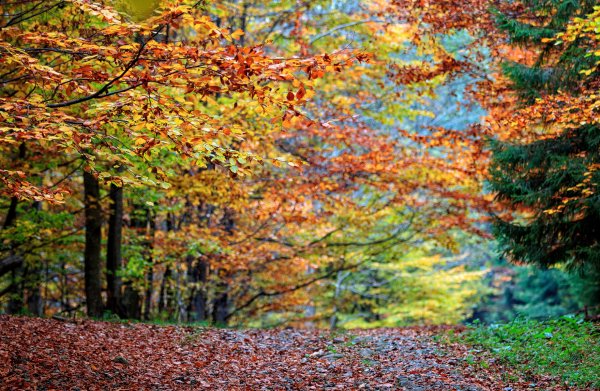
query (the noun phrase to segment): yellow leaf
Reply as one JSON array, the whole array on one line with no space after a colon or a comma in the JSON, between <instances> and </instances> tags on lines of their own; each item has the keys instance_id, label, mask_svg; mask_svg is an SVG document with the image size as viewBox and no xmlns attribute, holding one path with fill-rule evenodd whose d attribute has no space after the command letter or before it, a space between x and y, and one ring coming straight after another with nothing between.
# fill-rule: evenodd
<instances>
[{"instance_id":1,"label":"yellow leaf","mask_svg":"<svg viewBox=\"0 0 600 391\"><path fill-rule=\"evenodd\" d=\"M230 36L234 39L239 39L242 35L246 34L241 30L239 29L235 31Z\"/></svg>"}]
</instances>

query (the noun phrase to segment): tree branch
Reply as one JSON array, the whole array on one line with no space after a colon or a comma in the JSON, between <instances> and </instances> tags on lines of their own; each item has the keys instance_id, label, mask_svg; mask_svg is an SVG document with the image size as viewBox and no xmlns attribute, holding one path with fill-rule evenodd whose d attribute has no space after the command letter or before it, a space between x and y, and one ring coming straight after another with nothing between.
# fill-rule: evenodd
<instances>
[{"instance_id":1,"label":"tree branch","mask_svg":"<svg viewBox=\"0 0 600 391\"><path fill-rule=\"evenodd\" d=\"M28 10L16 15L7 22L4 26L0 27L1 30L5 28L22 22L44 13L52 9L65 3L64 1L60 1L48 7L47 7L36 13L26 17L26 15L36 10L35 9L46 2L42 0Z\"/></svg>"},{"instance_id":2,"label":"tree branch","mask_svg":"<svg viewBox=\"0 0 600 391\"><path fill-rule=\"evenodd\" d=\"M360 21L350 22L345 24L339 25L329 30L317 35L310 40L308 44L312 44L321 39L337 31L341 30L358 25L370 22L380 22L379 20L373 19L366 19Z\"/></svg>"},{"instance_id":3,"label":"tree branch","mask_svg":"<svg viewBox=\"0 0 600 391\"><path fill-rule=\"evenodd\" d=\"M161 25L150 37L141 44L134 58L130 61L122 72L104 85L104 86L94 93L86 96L63 102L52 104L48 104L47 107L53 108L57 108L69 106L85 102L93 99L106 97L130 90L138 87L143 83L137 83L133 85L117 91L109 92L108 91L111 86L125 76L126 73L137 64L144 49L150 40L155 38L165 26Z\"/></svg>"},{"instance_id":4,"label":"tree branch","mask_svg":"<svg viewBox=\"0 0 600 391\"><path fill-rule=\"evenodd\" d=\"M295 286L278 291L266 291L262 289L257 293L251 297L243 304L233 310L233 311L226 315L225 319L227 320L240 311L252 305L257 300L262 297L271 297L293 292L309 286L317 282L328 278L341 271L353 269L366 262L369 258L366 258L359 262L348 265L342 265L341 267L335 268L320 276L308 280Z\"/></svg>"}]
</instances>

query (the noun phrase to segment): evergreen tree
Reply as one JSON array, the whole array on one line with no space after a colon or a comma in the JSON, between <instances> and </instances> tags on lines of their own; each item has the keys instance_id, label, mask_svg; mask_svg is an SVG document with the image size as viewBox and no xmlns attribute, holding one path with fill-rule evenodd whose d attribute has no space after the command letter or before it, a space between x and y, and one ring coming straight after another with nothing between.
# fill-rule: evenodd
<instances>
[{"instance_id":1,"label":"evergreen tree","mask_svg":"<svg viewBox=\"0 0 600 391\"><path fill-rule=\"evenodd\" d=\"M518 63L505 63L503 68L522 104L521 113L534 106L540 115L525 119L527 137L492 142L493 157L490 172L490 183L499 200L525 213L495 219L495 232L505 253L512 259L542 266L564 265L571 270L592 272L600 269L600 197L595 190L600 181L600 133L599 113L592 92L598 90L600 79L596 63L600 28L575 28L595 19L600 10L595 1L549 0L525 0L524 15L498 15L498 26L507 33L513 44L537 48L538 57L531 67Z\"/></svg>"}]
</instances>

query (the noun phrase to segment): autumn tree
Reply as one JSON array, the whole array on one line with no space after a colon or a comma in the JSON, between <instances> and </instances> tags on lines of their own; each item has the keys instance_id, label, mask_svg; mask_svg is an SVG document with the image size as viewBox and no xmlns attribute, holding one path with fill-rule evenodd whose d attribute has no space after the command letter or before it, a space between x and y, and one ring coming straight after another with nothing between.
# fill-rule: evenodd
<instances>
[{"instance_id":1,"label":"autumn tree","mask_svg":"<svg viewBox=\"0 0 600 391\"><path fill-rule=\"evenodd\" d=\"M268 48L285 53L298 49L307 53L333 50L350 44L372 54L369 62L297 85L289 94L290 106L310 95L312 99L301 108L289 109L283 120L293 132L275 133L275 146L300 164L298 169L273 168L261 182L261 201L279 205L280 211L263 224L256 224L256 240L276 254L252 265L252 271L267 268L271 275L283 270L282 259L305 265L286 272L285 279L250 282L250 288L240 299L244 311L264 311L268 323L276 312L296 318L304 306L316 321L328 320L337 307L323 297L333 294L339 278L380 264L377 258L402 264L402 253L408 253L411 246L431 243L431 252L458 251L455 234L462 229L476 232L487 201L480 193L477 180L483 165L482 141L475 130L461 124L462 128L444 128L449 122L425 120L443 111L436 108L438 87L457 81L469 84L467 79L458 80L462 75L474 74L469 64L478 58L473 42L473 58L463 58L464 47L452 47L438 38L440 33L465 36L464 32L453 34L452 29L460 26L442 23L434 28L414 24L422 10L417 7L409 15L399 8L385 14L378 2L325 2L297 5L278 4L280 17L271 22L286 28L275 31L267 20L266 25L250 24L248 37L271 38L275 43ZM249 6L248 15L267 14ZM448 96L453 108L467 101L457 102ZM219 8L221 18L227 15ZM311 117L322 122L315 124Z\"/></svg>"},{"instance_id":2,"label":"autumn tree","mask_svg":"<svg viewBox=\"0 0 600 391\"><path fill-rule=\"evenodd\" d=\"M598 20L600 10L594 1L573 2L565 1L546 3L530 1L519 15L498 14L498 26L508 33L512 45L524 47L533 54L530 61L506 62L503 67L504 73L511 82L511 89L520 98L514 110L496 118L499 137L492 142L493 154L490 183L498 198L516 212L499 216L495 221L495 231L505 251L512 259L546 267L563 264L572 269L588 270L599 267L600 253L600 200L598 196L600 131L597 90L600 85L598 66L600 31Z\"/></svg>"},{"instance_id":3,"label":"autumn tree","mask_svg":"<svg viewBox=\"0 0 600 391\"><path fill-rule=\"evenodd\" d=\"M44 202L43 209L77 214L78 201L70 196L81 189L76 173L84 171L85 251L87 304L91 316L101 312L101 228L103 224L103 185L111 186L112 214L119 215L119 194L114 187L169 185L161 163L177 158L190 161L197 167L222 166L231 174L241 175L244 167L250 167L262 158L225 141L231 136L243 139L245 131L204 113L198 106L216 96L227 95L236 102L239 98L260 106L267 117L278 116L288 106L286 94L275 85L293 82L305 67L320 69L335 60L330 57L297 58L291 61L266 56L260 46L241 48L230 43L244 33L221 29L202 12L200 4L166 3L163 12L140 23L129 22L106 5L86 1L52 2L27 1L2 5L1 46L6 71L2 75L1 106L3 156L10 161L1 172L2 193L10 198L6 222L8 245L2 261L2 274L15 271L30 257L37 259L44 244L19 243L14 230L28 225L18 217L22 204ZM117 294L118 280L114 278L119 268L119 227L115 217L110 219L109 279L111 303ZM56 226L48 235L51 243L64 239ZM152 213L144 222L154 228L155 218ZM143 224L139 218L131 223L140 232ZM145 251L152 260L151 239ZM153 228L142 235L151 236ZM150 288L153 279L149 268Z\"/></svg>"}]
</instances>

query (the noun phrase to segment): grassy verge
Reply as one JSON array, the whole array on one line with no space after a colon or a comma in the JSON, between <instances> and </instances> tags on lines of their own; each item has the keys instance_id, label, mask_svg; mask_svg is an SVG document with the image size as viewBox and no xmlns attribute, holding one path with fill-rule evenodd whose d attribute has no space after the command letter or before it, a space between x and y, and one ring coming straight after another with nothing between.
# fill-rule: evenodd
<instances>
[{"instance_id":1,"label":"grassy verge","mask_svg":"<svg viewBox=\"0 0 600 391\"><path fill-rule=\"evenodd\" d=\"M498 325L483 325L475 324L459 337L462 341L489 351L506 363L526 373L551 376L564 383L574 386L600 389L600 328L596 325L577 317L567 316L552 320L541 321L518 319L510 323Z\"/></svg>"}]
</instances>

